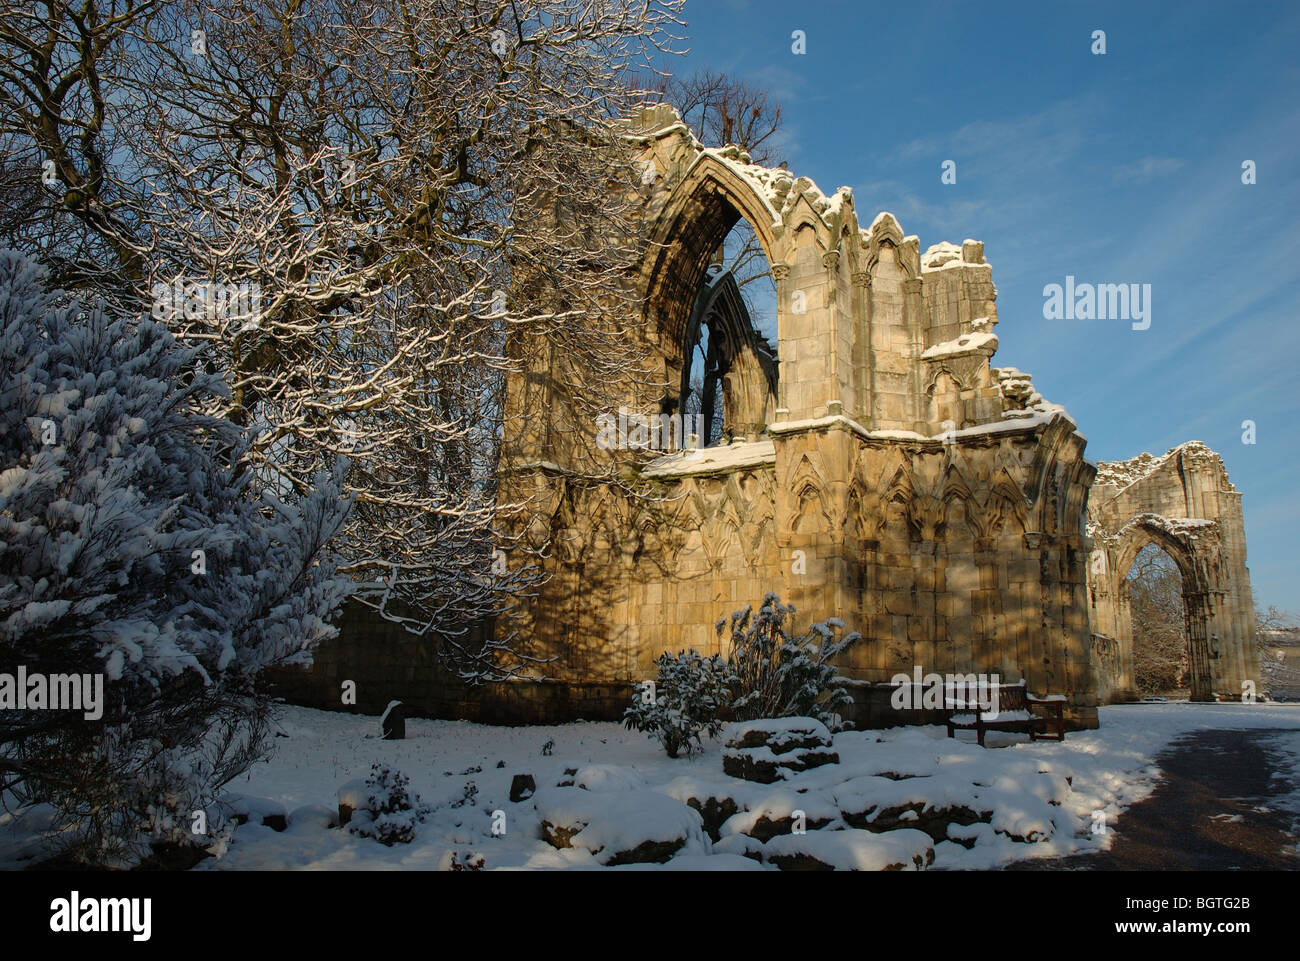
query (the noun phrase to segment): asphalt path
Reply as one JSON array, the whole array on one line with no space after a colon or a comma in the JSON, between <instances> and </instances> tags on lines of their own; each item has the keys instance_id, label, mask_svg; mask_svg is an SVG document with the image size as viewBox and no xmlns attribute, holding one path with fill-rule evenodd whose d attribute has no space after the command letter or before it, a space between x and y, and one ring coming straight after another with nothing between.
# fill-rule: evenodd
<instances>
[{"instance_id":1,"label":"asphalt path","mask_svg":"<svg viewBox=\"0 0 1300 961\"><path fill-rule=\"evenodd\" d=\"M1111 829L1115 833L1110 850L1066 858L1036 859L1009 865L1007 870L1298 870L1300 865L1294 815L1272 809L1268 799L1300 789L1289 780L1262 739L1281 733L1280 729L1200 731L1184 736L1155 758L1164 776L1151 796L1125 810Z\"/></svg>"}]
</instances>

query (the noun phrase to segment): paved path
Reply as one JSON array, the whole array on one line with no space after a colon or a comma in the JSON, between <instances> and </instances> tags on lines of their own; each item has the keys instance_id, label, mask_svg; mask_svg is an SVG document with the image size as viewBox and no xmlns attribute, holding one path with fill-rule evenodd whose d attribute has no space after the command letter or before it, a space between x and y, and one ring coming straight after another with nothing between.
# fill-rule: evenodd
<instances>
[{"instance_id":1,"label":"paved path","mask_svg":"<svg viewBox=\"0 0 1300 961\"><path fill-rule=\"evenodd\" d=\"M1121 813L1110 850L1070 858L1036 859L1008 866L1008 870L1300 870L1300 857L1285 852L1296 850L1299 839L1291 831L1295 817L1285 812L1268 812L1268 798L1300 788L1278 774L1278 766L1261 739L1280 733L1281 729L1258 730L1217 730L1192 733L1175 742L1155 759L1164 776L1152 796Z\"/></svg>"}]
</instances>

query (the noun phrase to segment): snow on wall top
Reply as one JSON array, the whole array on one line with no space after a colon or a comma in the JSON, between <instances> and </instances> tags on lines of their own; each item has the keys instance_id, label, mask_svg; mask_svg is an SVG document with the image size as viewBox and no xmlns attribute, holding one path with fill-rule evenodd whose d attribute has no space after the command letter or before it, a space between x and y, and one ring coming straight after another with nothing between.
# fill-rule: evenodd
<instances>
[{"instance_id":1,"label":"snow on wall top","mask_svg":"<svg viewBox=\"0 0 1300 961\"><path fill-rule=\"evenodd\" d=\"M998 344L998 336L991 332L981 332L962 335L956 339L936 344L926 349L920 356L924 359L930 359L979 352L987 352L990 356L996 351Z\"/></svg>"},{"instance_id":2,"label":"snow on wall top","mask_svg":"<svg viewBox=\"0 0 1300 961\"><path fill-rule=\"evenodd\" d=\"M934 269L942 266L947 263L955 261L960 262L961 258L961 247L950 242L942 241L927 249L923 255L921 261L923 269Z\"/></svg>"},{"instance_id":3,"label":"snow on wall top","mask_svg":"<svg viewBox=\"0 0 1300 961\"><path fill-rule=\"evenodd\" d=\"M1204 443L1193 440L1177 446L1158 457L1146 452L1128 460L1112 462L1099 462L1094 486L1113 486L1123 489L1156 472L1177 455L1181 455L1184 463L1192 467L1206 469L1220 474L1226 490L1236 490L1228 478L1221 457Z\"/></svg>"},{"instance_id":4,"label":"snow on wall top","mask_svg":"<svg viewBox=\"0 0 1300 961\"><path fill-rule=\"evenodd\" d=\"M1003 401L1002 417L1007 420L1034 419L1049 419L1058 414L1064 416L1077 425L1064 406L1047 401L1034 387L1030 376L1014 367L991 368L991 373L997 378L999 392Z\"/></svg>"},{"instance_id":5,"label":"snow on wall top","mask_svg":"<svg viewBox=\"0 0 1300 961\"><path fill-rule=\"evenodd\" d=\"M666 454L652 461L643 468L642 475L648 478L660 478L731 470L742 467L752 467L775 463L775 449L771 439L761 439L753 442L734 442L727 446L706 447L685 451Z\"/></svg>"},{"instance_id":6,"label":"snow on wall top","mask_svg":"<svg viewBox=\"0 0 1300 961\"><path fill-rule=\"evenodd\" d=\"M634 131L624 135L631 141L645 143L674 134L680 134L692 149L702 155L708 155L724 165L746 181L769 209L772 226L781 227L801 198L806 199L825 225L833 228L852 198L851 188L842 185L829 197L809 178L796 176L783 167L771 168L753 163L750 154L737 145L732 144L719 147L705 147L672 105L660 104L644 111L638 121L634 121Z\"/></svg>"},{"instance_id":7,"label":"snow on wall top","mask_svg":"<svg viewBox=\"0 0 1300 961\"><path fill-rule=\"evenodd\" d=\"M934 244L921 255L921 269L926 272L961 267L984 267L991 270L991 266L984 258L984 246L982 242L967 238L960 245L945 241Z\"/></svg>"},{"instance_id":8,"label":"snow on wall top","mask_svg":"<svg viewBox=\"0 0 1300 961\"><path fill-rule=\"evenodd\" d=\"M746 180L774 214L773 226L782 226L801 198L806 199L811 207L829 228L841 216L846 203L851 202L851 188L842 185L830 198L809 177L796 177L785 168L768 168L751 162L749 154L735 144L717 148L700 148L703 153L713 157Z\"/></svg>"}]
</instances>

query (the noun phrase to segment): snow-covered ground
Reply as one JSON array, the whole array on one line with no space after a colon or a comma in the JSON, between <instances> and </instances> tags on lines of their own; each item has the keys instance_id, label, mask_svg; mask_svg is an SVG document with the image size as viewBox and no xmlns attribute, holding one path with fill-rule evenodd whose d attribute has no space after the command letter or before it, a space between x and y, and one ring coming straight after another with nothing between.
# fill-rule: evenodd
<instances>
[{"instance_id":1,"label":"snow-covered ground","mask_svg":"<svg viewBox=\"0 0 1300 961\"><path fill-rule=\"evenodd\" d=\"M774 820L799 807L809 818L836 817L841 810L925 800L940 806L980 800L996 809L991 823L949 833L976 838L972 849L947 840L935 845L935 868L989 867L1020 858L1072 854L1109 845L1113 832L1093 833L1099 810L1113 829L1125 808L1150 794L1158 776L1153 757L1180 734L1197 729L1279 727L1297 731L1279 746L1300 757L1300 706L1171 703L1103 707L1101 730L1067 735L1064 744L991 734L987 751L968 741L950 741L939 727L841 733L834 739L841 763L811 770L775 785L758 785L722 775L720 742L709 742L694 758L668 759L655 741L612 723L579 723L550 727L498 728L464 722L408 720L406 741L379 740L376 719L297 708L286 708L274 760L253 770L238 790L279 802L290 812L290 828L282 833L251 823L240 828L226 855L205 868L436 868L480 855L486 868L599 867L599 856L582 847L557 850L539 836L540 810L575 790L602 834L587 847L619 845L609 834L621 830L627 848L655 834L656 821L670 821L659 832L672 834L674 804L647 804L647 799L731 798L748 811L723 826L721 848L733 853L745 845L727 841L728 828L740 833L766 810ZM340 784L365 775L377 760L409 774L412 788L437 807L411 843L390 847L325 826L326 812L292 814L307 804L333 809ZM693 832L668 867L706 868L713 845L701 832ZM511 804L508 795L513 774L533 774L540 796ZM716 856L719 868L758 867L732 855ZM504 811L504 834L493 835L493 811ZM1277 806L1300 808L1300 797L1293 797ZM1013 841L1010 836L1043 838L1032 843ZM554 788L562 780L576 780L576 785ZM888 779L882 773L915 777Z\"/></svg>"},{"instance_id":2,"label":"snow-covered ground","mask_svg":"<svg viewBox=\"0 0 1300 961\"><path fill-rule=\"evenodd\" d=\"M453 721L407 720L405 741L380 740L377 718L285 707L272 757L230 788L250 797L243 806L263 814L280 806L288 815L288 828L280 833L252 819L239 828L221 858L204 860L198 870L291 869L448 869L454 862L492 869L595 869L642 843L682 843L666 864L631 864L613 869L775 869L739 855L763 849L765 858L806 854L842 866L876 867L934 856L932 869L986 868L1025 858L1076 854L1108 846L1125 808L1149 795L1159 777L1153 757L1184 732L1207 729L1284 728L1272 746L1296 767L1290 784L1300 783L1300 705L1170 703L1102 707L1101 730L1068 734L1063 744L990 733L990 749L946 738L941 726L841 733L833 739L840 762L812 769L770 786L724 776L721 741L706 741L704 751L690 758L668 759L656 741L608 722L508 728ZM412 842L389 845L335 827L339 788L366 775L377 761L409 775L411 789L433 808ZM712 841L685 800L736 808ZM770 838L765 846L751 834L777 833L796 809L805 813L808 834ZM507 798L514 774L532 774L538 793L514 804ZM974 823L946 825L933 819L936 809L976 812ZM1300 793L1269 800L1275 807L1300 813ZM573 845L559 850L543 838L543 820L551 834ZM882 816L896 827L880 835L860 828L880 828ZM19 827L0 817L0 830L13 836ZM1108 831L1096 831L1102 811Z\"/></svg>"}]
</instances>

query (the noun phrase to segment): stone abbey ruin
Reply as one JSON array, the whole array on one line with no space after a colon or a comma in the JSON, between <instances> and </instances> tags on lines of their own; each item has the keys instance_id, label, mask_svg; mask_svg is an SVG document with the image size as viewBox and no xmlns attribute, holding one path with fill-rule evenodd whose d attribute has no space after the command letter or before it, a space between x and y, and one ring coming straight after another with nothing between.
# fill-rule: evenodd
<instances>
[{"instance_id":1,"label":"stone abbey ruin","mask_svg":"<svg viewBox=\"0 0 1300 961\"><path fill-rule=\"evenodd\" d=\"M1094 543L1088 579L1095 670L1100 702L1133 697L1133 641L1126 576L1139 550L1152 541L1168 553L1181 573L1189 648L1191 698L1206 701L1218 695L1238 699L1246 682L1258 683L1260 675L1255 639L1255 618L1248 571L1241 495L1231 483L1220 456L1199 442L1189 442L1158 457L1145 454L1125 462L1101 463L1091 490L1088 513L1088 532Z\"/></svg>"},{"instance_id":2,"label":"stone abbey ruin","mask_svg":"<svg viewBox=\"0 0 1300 961\"><path fill-rule=\"evenodd\" d=\"M1242 682L1258 677L1241 504L1219 457L1199 442L1121 463L1096 465L1085 458L1086 439L1063 408L1044 399L1019 369L990 366L998 346L996 292L981 242L922 246L887 212L862 222L848 187L826 197L809 179L752 164L738 147L704 148L670 106L645 109L628 127L641 161L656 173L642 206L645 253L636 278L641 350L654 370L649 382L628 380L625 410L669 418L684 412L691 347L707 327L715 377L722 389L722 443L691 437L672 450L609 449L576 411L555 373L567 361L539 345L517 345L526 365L508 379L499 495L511 534L547 557L547 578L509 624L548 658L543 682L519 681L466 691L441 672L421 641L346 620L341 638L321 650L293 699L337 708L340 679L359 679L360 709L379 711L390 697L433 716L528 722L620 717L634 684L654 675L654 657L687 648L721 653L715 622L774 590L799 610L798 628L833 615L865 637L841 656L840 672L854 688L860 725L891 721L876 710L891 677L900 673L998 673L1006 683L1024 678L1032 693L1066 695L1071 725L1095 728L1098 704L1133 697L1133 652L1126 577L1137 551L1153 540L1173 557L1183 577L1194 698L1241 697ZM731 277L711 265L723 240L742 217L753 227L776 281L778 342L774 350L756 333ZM620 458L621 480L609 480L610 457Z\"/></svg>"}]
</instances>

